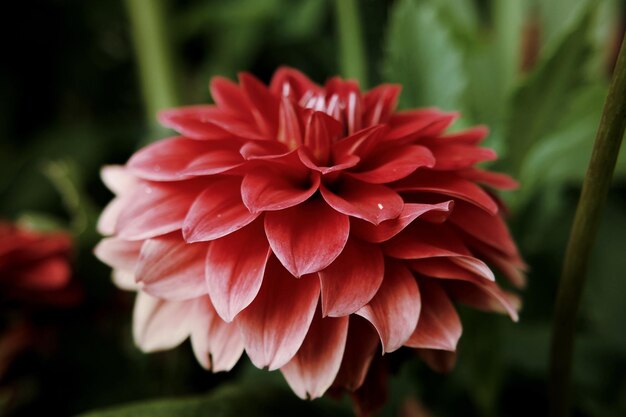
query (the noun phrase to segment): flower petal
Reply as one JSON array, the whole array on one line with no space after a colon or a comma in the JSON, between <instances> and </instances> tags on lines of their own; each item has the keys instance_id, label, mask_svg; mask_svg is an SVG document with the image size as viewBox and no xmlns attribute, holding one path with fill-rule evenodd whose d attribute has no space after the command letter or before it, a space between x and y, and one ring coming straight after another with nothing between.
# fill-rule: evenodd
<instances>
[{"instance_id":1,"label":"flower petal","mask_svg":"<svg viewBox=\"0 0 626 417\"><path fill-rule=\"evenodd\" d=\"M445 224L435 225L418 220L409 227L404 229L401 233L384 243L383 248L386 255L400 259L418 259L434 257L451 256L471 256L470 252L455 231Z\"/></svg>"},{"instance_id":2,"label":"flower petal","mask_svg":"<svg viewBox=\"0 0 626 417\"><path fill-rule=\"evenodd\" d=\"M438 283L433 280L427 279L419 280L419 287L423 302L418 324L414 332L404 345L415 348L438 349L443 350L454 351L462 332L461 322L455 308L446 293Z\"/></svg>"},{"instance_id":3,"label":"flower petal","mask_svg":"<svg viewBox=\"0 0 626 417\"><path fill-rule=\"evenodd\" d=\"M399 112L392 115L388 123L391 129L385 137L386 140L405 141L409 140L414 141L421 138L440 135L458 117L458 113L446 113L434 108L428 108L424 109L412 110Z\"/></svg>"},{"instance_id":4,"label":"flower petal","mask_svg":"<svg viewBox=\"0 0 626 417\"><path fill-rule=\"evenodd\" d=\"M234 82L223 77L218 76L211 79L210 84L210 89L211 95L217 105L221 109L225 109L237 114L238 116L243 117L249 113L248 103L244 94L240 87Z\"/></svg>"},{"instance_id":5,"label":"flower petal","mask_svg":"<svg viewBox=\"0 0 626 417\"><path fill-rule=\"evenodd\" d=\"M319 91L321 87L314 83L305 75L301 72L295 69L287 67L282 67L277 69L272 78L270 85L270 91L275 95L281 95L285 97L293 98L295 101L299 101L306 93Z\"/></svg>"},{"instance_id":6,"label":"flower petal","mask_svg":"<svg viewBox=\"0 0 626 417\"><path fill-rule=\"evenodd\" d=\"M355 218L351 218L351 233L367 241L375 243L383 242L390 239L399 233L416 219L425 215L437 213L440 214L438 220L444 221L449 215L455 202L451 200L446 202L435 204L404 204L401 214L397 218L384 221L377 225Z\"/></svg>"},{"instance_id":7,"label":"flower petal","mask_svg":"<svg viewBox=\"0 0 626 417\"><path fill-rule=\"evenodd\" d=\"M367 92L363 97L364 109L365 109L363 117L364 123L366 127L384 123L388 121L396 107L398 98L401 91L401 86L394 84L383 84Z\"/></svg>"},{"instance_id":8,"label":"flower petal","mask_svg":"<svg viewBox=\"0 0 626 417\"><path fill-rule=\"evenodd\" d=\"M236 325L232 324L226 323L218 316L207 296L195 299L195 308L194 319L191 325L191 342L194 353L198 361L205 369L209 369L214 372L225 371L232 369L242 355L244 349L243 340Z\"/></svg>"},{"instance_id":9,"label":"flower petal","mask_svg":"<svg viewBox=\"0 0 626 417\"><path fill-rule=\"evenodd\" d=\"M417 325L421 307L420 293L414 276L404 265L398 262L386 262L385 267L385 275L382 285L373 299L356 313L365 318L373 324L379 334L383 347L383 352L391 352L401 347L413 333Z\"/></svg>"},{"instance_id":10,"label":"flower petal","mask_svg":"<svg viewBox=\"0 0 626 417\"><path fill-rule=\"evenodd\" d=\"M275 258L271 258L268 264L261 289L252 303L234 319L237 324L243 337L245 349L254 365L260 368L277 369L285 365L296 353L302 344L313 318L319 298L319 283L317 279L311 276L296 279L277 262Z\"/></svg>"},{"instance_id":11,"label":"flower petal","mask_svg":"<svg viewBox=\"0 0 626 417\"><path fill-rule=\"evenodd\" d=\"M450 373L456 364L457 357L456 352L452 352L443 350L429 349L416 349L417 352L422 360L433 370L440 373Z\"/></svg>"},{"instance_id":12,"label":"flower petal","mask_svg":"<svg viewBox=\"0 0 626 417\"><path fill-rule=\"evenodd\" d=\"M320 186L321 194L329 205L339 212L344 214L362 219L374 224L378 224L383 221L395 218L401 214L404 204L402 198L393 190L383 185L375 184L371 184L346 177L334 184L332 190L323 185Z\"/></svg>"},{"instance_id":13,"label":"flower petal","mask_svg":"<svg viewBox=\"0 0 626 417\"><path fill-rule=\"evenodd\" d=\"M458 144L446 144L443 138L433 146L429 146L436 160L434 170L455 170L470 167L478 163L497 159L496 153L491 149L468 145Z\"/></svg>"},{"instance_id":14,"label":"flower petal","mask_svg":"<svg viewBox=\"0 0 626 417\"><path fill-rule=\"evenodd\" d=\"M116 231L119 237L128 240L140 240L166 234L181 228L187 213L191 205L204 185L197 181L187 181L174 183L142 183L130 194L124 198L125 204L116 223Z\"/></svg>"},{"instance_id":15,"label":"flower petal","mask_svg":"<svg viewBox=\"0 0 626 417\"><path fill-rule=\"evenodd\" d=\"M305 340L297 353L281 370L290 386L297 395L304 399L312 399L321 397L330 386L338 373L345 347L348 329L348 317L330 318L331 317L322 318L316 315L312 322Z\"/></svg>"},{"instance_id":16,"label":"flower petal","mask_svg":"<svg viewBox=\"0 0 626 417\"><path fill-rule=\"evenodd\" d=\"M139 241L127 241L116 238L105 238L98 243L94 250L96 257L113 268L132 272L134 271L140 254L140 250L143 242Z\"/></svg>"},{"instance_id":17,"label":"flower petal","mask_svg":"<svg viewBox=\"0 0 626 417\"><path fill-rule=\"evenodd\" d=\"M379 337L375 330L367 320L355 315L351 315L349 319L348 335L342 362L338 373L333 385L344 388L351 391L358 389L363 383L373 358L379 345Z\"/></svg>"},{"instance_id":18,"label":"flower petal","mask_svg":"<svg viewBox=\"0 0 626 417\"><path fill-rule=\"evenodd\" d=\"M404 179L397 182L392 186L398 192L408 191L431 192L453 197L469 202L483 209L492 214L498 213L498 206L492 197L481 188L475 184L456 175L442 172L438 172L421 170Z\"/></svg>"},{"instance_id":19,"label":"flower petal","mask_svg":"<svg viewBox=\"0 0 626 417\"><path fill-rule=\"evenodd\" d=\"M335 211L319 198L313 198L297 206L278 212L268 212L265 216L265 231L271 247L276 256L287 269L295 276L299 277L305 274L317 272L331 264L339 255L345 246L349 233L349 222L348 217Z\"/></svg>"},{"instance_id":20,"label":"flower petal","mask_svg":"<svg viewBox=\"0 0 626 417\"><path fill-rule=\"evenodd\" d=\"M206 259L206 281L209 295L217 312L224 321L229 322L242 310L250 304L260 289L267 262L271 252L264 231L263 222L259 220L236 232L211 242Z\"/></svg>"},{"instance_id":21,"label":"flower petal","mask_svg":"<svg viewBox=\"0 0 626 417\"><path fill-rule=\"evenodd\" d=\"M384 274L384 259L381 251L378 246L353 238L349 238L342 252L334 262L318 273L320 278L322 298L322 312L324 316L339 317L354 313L371 300L378 290L382 282Z\"/></svg>"},{"instance_id":22,"label":"flower petal","mask_svg":"<svg viewBox=\"0 0 626 417\"><path fill-rule=\"evenodd\" d=\"M192 318L193 312L193 300L177 301L171 301L155 298L143 292L139 292L136 298L133 315L133 334L135 342L144 352L151 352L170 349L182 343L189 335L190 331L189 324L193 322Z\"/></svg>"},{"instance_id":23,"label":"flower petal","mask_svg":"<svg viewBox=\"0 0 626 417\"><path fill-rule=\"evenodd\" d=\"M351 177L370 183L379 184L387 183L399 180L406 177L420 167L425 167L432 168L435 164L435 159L431 151L427 147L416 145L401 146L385 149L378 152L373 152L367 159L362 161L358 166L359 172L348 172Z\"/></svg>"},{"instance_id":24,"label":"flower petal","mask_svg":"<svg viewBox=\"0 0 626 417\"><path fill-rule=\"evenodd\" d=\"M240 73L239 78L240 84L250 104L250 109L258 127L266 139L273 139L277 138L279 106L279 100L277 96L272 95L266 86L262 84L259 80L250 74L246 73Z\"/></svg>"},{"instance_id":25,"label":"flower petal","mask_svg":"<svg viewBox=\"0 0 626 417\"><path fill-rule=\"evenodd\" d=\"M189 209L182 226L182 231L184 238L188 243L213 240L227 235L246 226L258 217L259 213L251 213L242 201L240 189L241 179L234 177L226 177L210 185L198 195Z\"/></svg>"},{"instance_id":26,"label":"flower petal","mask_svg":"<svg viewBox=\"0 0 626 417\"><path fill-rule=\"evenodd\" d=\"M142 246L135 277L137 281L144 284L143 290L153 296L170 300L175 300L195 298L207 293L205 278L204 260L206 256L208 245L203 243L187 244L178 233L146 240Z\"/></svg>"},{"instance_id":27,"label":"flower petal","mask_svg":"<svg viewBox=\"0 0 626 417\"><path fill-rule=\"evenodd\" d=\"M125 167L118 165L109 165L102 168L100 174L101 178L104 183L114 194L118 195L123 194L134 188L137 183L137 181L128 171Z\"/></svg>"},{"instance_id":28,"label":"flower petal","mask_svg":"<svg viewBox=\"0 0 626 417\"><path fill-rule=\"evenodd\" d=\"M487 171L476 168L470 168L458 172L460 176L468 180L475 182L498 189L505 190L512 190L518 188L519 183L509 176L501 173Z\"/></svg>"}]
</instances>

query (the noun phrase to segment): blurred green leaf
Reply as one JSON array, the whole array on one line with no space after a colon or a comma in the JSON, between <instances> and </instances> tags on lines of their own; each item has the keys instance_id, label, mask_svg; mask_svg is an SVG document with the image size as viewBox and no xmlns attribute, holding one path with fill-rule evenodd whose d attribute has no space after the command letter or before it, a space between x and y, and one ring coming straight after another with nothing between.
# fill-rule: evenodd
<instances>
[{"instance_id":1,"label":"blurred green leaf","mask_svg":"<svg viewBox=\"0 0 626 417\"><path fill-rule=\"evenodd\" d=\"M400 106L404 108L424 106L438 106L445 110L463 110L462 95L468 82L463 67L463 58L460 46L455 43L450 29L442 18L439 8L431 1L400 0L394 6L391 14L386 41L386 59L384 65L386 81L399 83L404 87L400 100Z\"/></svg>"},{"instance_id":2,"label":"blurred green leaf","mask_svg":"<svg viewBox=\"0 0 626 417\"><path fill-rule=\"evenodd\" d=\"M303 417L326 416L348 416L352 414L328 400L304 401L298 398L289 389L265 384L258 385L230 385L221 387L206 396L177 399L168 399L151 401L118 407L107 410L90 412L82 415L82 417L158 417L162 416L193 417L287 417L298 416Z\"/></svg>"},{"instance_id":3,"label":"blurred green leaf","mask_svg":"<svg viewBox=\"0 0 626 417\"><path fill-rule=\"evenodd\" d=\"M508 151L500 166L517 176L530 149L536 144L544 140L546 136L554 131L555 125L562 115L564 106L574 98L585 83L583 66L591 54L591 47L587 36L590 22L589 13L583 13L555 49L543 59L515 93L509 113L505 138Z\"/></svg>"}]
</instances>

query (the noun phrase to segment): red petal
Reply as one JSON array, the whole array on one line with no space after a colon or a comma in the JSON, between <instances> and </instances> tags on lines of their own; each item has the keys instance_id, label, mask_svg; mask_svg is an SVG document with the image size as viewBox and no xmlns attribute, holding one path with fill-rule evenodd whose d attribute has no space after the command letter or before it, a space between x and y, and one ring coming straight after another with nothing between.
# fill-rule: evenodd
<instances>
[{"instance_id":1,"label":"red petal","mask_svg":"<svg viewBox=\"0 0 626 417\"><path fill-rule=\"evenodd\" d=\"M397 191L413 191L437 193L457 198L466 201L484 209L490 213L495 214L498 212L498 206L492 197L481 188L472 182L466 180L455 175L439 172L420 170L414 174L394 184L393 188Z\"/></svg>"},{"instance_id":2,"label":"red petal","mask_svg":"<svg viewBox=\"0 0 626 417\"><path fill-rule=\"evenodd\" d=\"M94 251L95 255L103 262L115 269L119 269L127 271L134 271L138 258L139 260L140 250L143 242L139 241L127 241L116 238L105 238L99 242Z\"/></svg>"},{"instance_id":3,"label":"red petal","mask_svg":"<svg viewBox=\"0 0 626 417\"><path fill-rule=\"evenodd\" d=\"M31 262L19 275L19 281L14 284L17 287L26 289L47 291L61 288L67 285L70 279L71 270L66 256L52 256L38 261Z\"/></svg>"},{"instance_id":4,"label":"red petal","mask_svg":"<svg viewBox=\"0 0 626 417\"><path fill-rule=\"evenodd\" d=\"M306 93L320 91L321 87L314 83L305 75L299 71L288 67L280 67L274 74L270 84L270 91L274 94L292 98L296 101L299 101Z\"/></svg>"},{"instance_id":5,"label":"red petal","mask_svg":"<svg viewBox=\"0 0 626 417\"><path fill-rule=\"evenodd\" d=\"M335 164L343 163L348 158L355 156L362 157L367 155L382 139L384 134L387 130L385 126L377 125L362 130L339 141L332 145L331 155Z\"/></svg>"},{"instance_id":6,"label":"red petal","mask_svg":"<svg viewBox=\"0 0 626 417\"><path fill-rule=\"evenodd\" d=\"M209 152L207 152L195 158L179 175L187 177L213 175L225 172L242 165L244 160L239 150L239 145L236 141L230 140L230 146L223 146L223 149L217 148Z\"/></svg>"},{"instance_id":7,"label":"red petal","mask_svg":"<svg viewBox=\"0 0 626 417\"><path fill-rule=\"evenodd\" d=\"M283 265L295 276L299 277L305 274L317 272L331 264L343 250L349 235L349 221L347 217L331 208L322 199L314 198L294 207L278 212L268 212L265 216L265 229L271 248Z\"/></svg>"},{"instance_id":8,"label":"red petal","mask_svg":"<svg viewBox=\"0 0 626 417\"><path fill-rule=\"evenodd\" d=\"M497 159L497 154L491 149L459 144L446 144L442 137L435 145L429 147L436 158L436 164L433 169L440 170L455 170L470 167L478 163L486 161L492 161Z\"/></svg>"},{"instance_id":9,"label":"red petal","mask_svg":"<svg viewBox=\"0 0 626 417\"><path fill-rule=\"evenodd\" d=\"M202 243L188 244L183 241L178 233L146 240L142 247L136 273L136 280L144 284L143 290L153 296L166 299L188 299L198 297L207 293L205 278L204 260L207 252L207 245Z\"/></svg>"},{"instance_id":10,"label":"red petal","mask_svg":"<svg viewBox=\"0 0 626 417\"><path fill-rule=\"evenodd\" d=\"M410 347L454 351L462 332L461 322L455 308L446 293L437 282L428 279L424 279L419 281L419 286L422 299L422 308L417 327L405 345Z\"/></svg>"},{"instance_id":11,"label":"red petal","mask_svg":"<svg viewBox=\"0 0 626 417\"><path fill-rule=\"evenodd\" d=\"M437 109L422 109L399 112L392 115L389 121L389 125L391 129L384 139L388 140L416 140L423 137L434 136L441 134L459 115L455 113L444 113Z\"/></svg>"},{"instance_id":12,"label":"red petal","mask_svg":"<svg viewBox=\"0 0 626 417\"><path fill-rule=\"evenodd\" d=\"M264 211L268 211L281 210L298 205L310 198L318 190L320 183L320 179L319 174L315 173L309 176L303 178L299 175L293 175L291 172L280 169L275 166L267 166L250 171L244 178L241 187L241 192L244 204L251 212L256 213Z\"/></svg>"},{"instance_id":13,"label":"red petal","mask_svg":"<svg viewBox=\"0 0 626 417\"><path fill-rule=\"evenodd\" d=\"M253 76L242 72L239 76L240 84L250 104L250 109L258 127L266 139L273 139L277 138L278 124L279 99L270 93L266 86Z\"/></svg>"},{"instance_id":14,"label":"red petal","mask_svg":"<svg viewBox=\"0 0 626 417\"><path fill-rule=\"evenodd\" d=\"M382 84L363 95L363 101L365 110L363 115L364 125L366 127L378 124L386 123L389 119L396 107L398 98L401 91L401 86L392 84Z\"/></svg>"},{"instance_id":15,"label":"red petal","mask_svg":"<svg viewBox=\"0 0 626 417\"><path fill-rule=\"evenodd\" d=\"M412 274L403 264L395 262L386 262L385 267L385 277L379 290L371 302L356 313L365 318L373 324L379 334L383 347L383 352L391 352L401 347L413 333L417 325L421 307L420 294L415 278Z\"/></svg>"},{"instance_id":16,"label":"red petal","mask_svg":"<svg viewBox=\"0 0 626 417\"><path fill-rule=\"evenodd\" d=\"M499 173L486 171L475 168L471 168L465 170L459 171L459 175L468 180L498 189L507 190L512 190L518 188L519 183L507 175Z\"/></svg>"},{"instance_id":17,"label":"red petal","mask_svg":"<svg viewBox=\"0 0 626 417\"><path fill-rule=\"evenodd\" d=\"M320 186L321 193L328 204L336 210L344 214L362 219L374 224L378 224L383 221L395 218L401 214L404 204L402 198L395 192L389 188L383 185L371 184L345 177L333 185L332 191L327 188L323 185Z\"/></svg>"},{"instance_id":18,"label":"red petal","mask_svg":"<svg viewBox=\"0 0 626 417\"><path fill-rule=\"evenodd\" d=\"M250 304L260 289L265 269L270 253L270 248L264 233L263 223L259 220L236 232L214 241L210 244L206 260L206 281L209 294L218 313L223 320L230 322L242 310Z\"/></svg>"},{"instance_id":19,"label":"red petal","mask_svg":"<svg viewBox=\"0 0 626 417\"><path fill-rule=\"evenodd\" d=\"M477 126L461 131L455 133L449 134L437 139L437 141L445 141L445 143L449 143L462 144L468 145L475 146L481 143L489 133L488 127L484 126Z\"/></svg>"},{"instance_id":20,"label":"red petal","mask_svg":"<svg viewBox=\"0 0 626 417\"><path fill-rule=\"evenodd\" d=\"M285 144L290 149L295 149L303 143L301 123L291 100L285 97L283 97L281 101L279 112L279 124L277 138L278 141Z\"/></svg>"},{"instance_id":21,"label":"red petal","mask_svg":"<svg viewBox=\"0 0 626 417\"><path fill-rule=\"evenodd\" d=\"M194 310L194 300L176 301L160 300L140 291L136 298L133 315L133 334L135 342L144 352L151 352L170 349L180 344L189 336Z\"/></svg>"},{"instance_id":22,"label":"red petal","mask_svg":"<svg viewBox=\"0 0 626 417\"><path fill-rule=\"evenodd\" d=\"M324 316L340 317L352 314L369 302L379 289L384 275L384 260L380 247L352 238L347 241L345 248L336 260L329 266L318 273L320 279L322 295L322 311Z\"/></svg>"},{"instance_id":23,"label":"red petal","mask_svg":"<svg viewBox=\"0 0 626 417\"><path fill-rule=\"evenodd\" d=\"M390 239L399 233L416 219L429 214L439 213L439 220L444 221L450 213L455 202L451 200L437 204L404 204L402 211L397 218L384 221L377 225L355 218L351 219L351 233L365 240L375 243L379 243Z\"/></svg>"},{"instance_id":24,"label":"red petal","mask_svg":"<svg viewBox=\"0 0 626 417\"><path fill-rule=\"evenodd\" d=\"M417 259L446 256L461 256L459 255L471 256L471 254L458 235L445 224L437 225L419 221L414 223L409 227L392 239L386 242L383 247L386 255L400 259Z\"/></svg>"},{"instance_id":25,"label":"red petal","mask_svg":"<svg viewBox=\"0 0 626 417\"><path fill-rule=\"evenodd\" d=\"M310 116L307 122L305 131L304 144L312 153L316 160L318 165L324 166L328 164L331 144L336 142L342 134L342 126L338 121L322 112L314 111Z\"/></svg>"},{"instance_id":26,"label":"red petal","mask_svg":"<svg viewBox=\"0 0 626 417\"><path fill-rule=\"evenodd\" d=\"M181 173L197 156L209 150L206 143L189 139L182 137L177 137L159 141L149 145L136 152L129 160L127 166L133 173L142 178L150 180L161 181L179 180L183 177Z\"/></svg>"},{"instance_id":27,"label":"red petal","mask_svg":"<svg viewBox=\"0 0 626 417\"><path fill-rule=\"evenodd\" d=\"M379 344L379 338L375 330L369 322L357 316L351 315L349 321L348 336L341 366L333 385L345 388L350 391L358 389L363 383L373 358Z\"/></svg>"},{"instance_id":28,"label":"red petal","mask_svg":"<svg viewBox=\"0 0 626 417\"><path fill-rule=\"evenodd\" d=\"M192 139L201 140L206 140L225 139L233 136L252 139L262 139L265 137L259 134L255 126L248 121L237 116L230 112L216 107L212 105L195 105L170 109L159 112L158 117L160 121L164 126L172 128L183 135Z\"/></svg>"},{"instance_id":29,"label":"red petal","mask_svg":"<svg viewBox=\"0 0 626 417\"><path fill-rule=\"evenodd\" d=\"M319 281L312 276L296 279L272 257L268 264L261 289L254 301L234 319L241 331L246 351L253 364L259 368L268 368L274 370L284 366L296 353L302 344L313 318L319 298Z\"/></svg>"},{"instance_id":30,"label":"red petal","mask_svg":"<svg viewBox=\"0 0 626 417\"><path fill-rule=\"evenodd\" d=\"M348 317L333 318L316 316L312 322L307 335L298 352L281 370L290 386L297 395L304 399L312 399L321 397L330 386L338 373L345 347L348 329Z\"/></svg>"},{"instance_id":31,"label":"red petal","mask_svg":"<svg viewBox=\"0 0 626 417\"><path fill-rule=\"evenodd\" d=\"M205 296L195 300L195 308L194 319L191 324L191 342L194 353L197 359L204 368L212 370L213 372L226 371L230 370L236 364L244 350L243 341L238 329L236 325L226 323L218 316L213 307L209 298Z\"/></svg>"},{"instance_id":32,"label":"red petal","mask_svg":"<svg viewBox=\"0 0 626 417\"><path fill-rule=\"evenodd\" d=\"M124 203L116 223L116 231L119 237L128 240L140 240L166 234L181 228L188 210L205 183L193 181L172 183L143 183L136 187L132 193L124 197Z\"/></svg>"},{"instance_id":33,"label":"red petal","mask_svg":"<svg viewBox=\"0 0 626 417\"><path fill-rule=\"evenodd\" d=\"M249 112L248 103L244 94L237 84L223 77L215 77L211 79L210 86L211 95L219 108L228 110L244 118Z\"/></svg>"},{"instance_id":34,"label":"red petal","mask_svg":"<svg viewBox=\"0 0 626 417\"><path fill-rule=\"evenodd\" d=\"M517 255L517 249L509 232L500 215L491 215L467 203L460 202L450 217L450 221L458 226L462 230L480 241L485 243L500 251L513 256Z\"/></svg>"},{"instance_id":35,"label":"red petal","mask_svg":"<svg viewBox=\"0 0 626 417\"><path fill-rule=\"evenodd\" d=\"M368 159L361 162L358 167L359 172L350 172L349 175L355 178L369 183L380 184L396 181L406 177L420 167L433 167L435 163L435 159L429 149L425 147L416 145L410 145L391 148L378 153L373 152Z\"/></svg>"},{"instance_id":36,"label":"red petal","mask_svg":"<svg viewBox=\"0 0 626 417\"><path fill-rule=\"evenodd\" d=\"M210 241L227 235L247 225L258 217L258 213L251 213L242 201L240 187L241 182L239 178L228 177L213 183L197 196L186 215L182 228L184 238L187 242Z\"/></svg>"}]
</instances>

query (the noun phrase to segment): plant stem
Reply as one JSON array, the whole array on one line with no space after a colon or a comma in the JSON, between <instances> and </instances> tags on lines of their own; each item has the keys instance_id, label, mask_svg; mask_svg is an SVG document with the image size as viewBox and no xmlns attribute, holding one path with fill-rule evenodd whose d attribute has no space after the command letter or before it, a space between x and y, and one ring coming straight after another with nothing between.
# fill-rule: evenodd
<instances>
[{"instance_id":1,"label":"plant stem","mask_svg":"<svg viewBox=\"0 0 626 417\"><path fill-rule=\"evenodd\" d=\"M567 248L557 297L553 322L550 368L550 416L555 417L567 417L570 411L570 385L576 318L584 286L589 259L600 220L601 211L607 195L616 163L626 124L626 36L622 42L621 49L605 103L593 150L577 208Z\"/></svg>"},{"instance_id":2,"label":"plant stem","mask_svg":"<svg viewBox=\"0 0 626 417\"><path fill-rule=\"evenodd\" d=\"M165 20L167 0L126 0L126 5L131 25L143 94L147 119L154 125L156 121L156 113L162 109L176 106L180 104L178 94L172 50Z\"/></svg>"},{"instance_id":3,"label":"plant stem","mask_svg":"<svg viewBox=\"0 0 626 417\"><path fill-rule=\"evenodd\" d=\"M358 9L357 0L335 0L337 26L339 37L339 63L342 76L355 79L359 81L362 88L366 88L368 83L367 74L367 64L366 55L360 23L360 18Z\"/></svg>"}]
</instances>

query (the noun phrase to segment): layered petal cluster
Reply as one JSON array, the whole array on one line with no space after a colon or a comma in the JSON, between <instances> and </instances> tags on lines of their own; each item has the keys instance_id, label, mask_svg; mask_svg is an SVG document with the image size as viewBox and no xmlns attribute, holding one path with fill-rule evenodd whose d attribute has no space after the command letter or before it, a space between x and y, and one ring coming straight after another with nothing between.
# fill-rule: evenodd
<instances>
[{"instance_id":1,"label":"layered petal cluster","mask_svg":"<svg viewBox=\"0 0 626 417\"><path fill-rule=\"evenodd\" d=\"M493 151L478 146L487 133L483 126L455 133L445 133L457 115L430 108L396 112L399 85L383 85L363 93L355 82L332 78L322 87L291 68L278 69L268 87L246 73L235 83L219 77L212 80L210 87L215 103L162 111L160 121L180 134L140 149L124 166L105 167L102 178L116 196L103 213L98 227L107 237L96 247L96 254L114 269L114 281L122 288L138 292L134 314L134 338L145 352L175 347L189 337L198 360L206 368L217 371L232 369L244 350L257 368L280 369L296 394L304 398L318 398L332 386L354 391L362 386L374 358L405 346L419 352L435 369L447 366L461 334L461 323L454 304L461 303L483 310L506 312L515 320L519 300L496 284L492 268L496 268L516 286L524 284L523 263L502 218L502 207L490 189L513 189L516 183L506 176L476 168L476 164L497 158Z\"/></svg>"}]
</instances>

